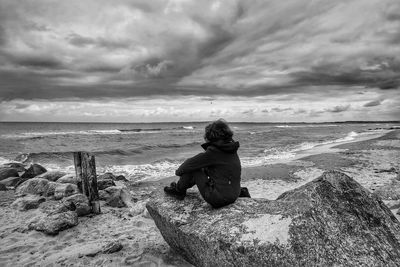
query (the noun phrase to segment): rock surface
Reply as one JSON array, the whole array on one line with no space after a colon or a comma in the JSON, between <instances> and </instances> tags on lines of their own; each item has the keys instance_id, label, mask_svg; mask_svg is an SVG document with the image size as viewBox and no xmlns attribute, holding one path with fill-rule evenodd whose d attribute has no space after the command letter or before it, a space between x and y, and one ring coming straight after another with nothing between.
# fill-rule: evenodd
<instances>
[{"instance_id":1,"label":"rock surface","mask_svg":"<svg viewBox=\"0 0 400 267\"><path fill-rule=\"evenodd\" d=\"M0 181L6 179L10 177L18 177L19 175L18 170L16 168L4 167L5 168L0 168Z\"/></svg>"},{"instance_id":2,"label":"rock surface","mask_svg":"<svg viewBox=\"0 0 400 267\"><path fill-rule=\"evenodd\" d=\"M160 194L147 203L147 208L167 243L195 266L396 266L400 261L400 223L385 205L380 198L369 192L347 175L334 171L328 171L318 178L296 189L286 192L275 200L240 198L235 203L220 209L213 209L196 193L190 194L182 201Z\"/></svg>"},{"instance_id":3,"label":"rock surface","mask_svg":"<svg viewBox=\"0 0 400 267\"><path fill-rule=\"evenodd\" d=\"M59 200L65 197L73 195L77 193L78 193L78 188L76 185L67 183L56 183L56 185L54 193L54 198L58 200Z\"/></svg>"},{"instance_id":4,"label":"rock surface","mask_svg":"<svg viewBox=\"0 0 400 267\"><path fill-rule=\"evenodd\" d=\"M17 186L20 182L22 178L18 177L10 177L5 179L1 181L0 180L0 184L2 184L6 186L13 187Z\"/></svg>"},{"instance_id":5,"label":"rock surface","mask_svg":"<svg viewBox=\"0 0 400 267\"><path fill-rule=\"evenodd\" d=\"M37 209L41 203L45 202L46 200L45 198L40 196L34 195L28 195L17 199L12 203L12 207L17 209L21 211L23 211L31 209Z\"/></svg>"},{"instance_id":6,"label":"rock surface","mask_svg":"<svg viewBox=\"0 0 400 267\"><path fill-rule=\"evenodd\" d=\"M74 194L63 199L63 204L69 207L73 206L73 208L71 209L75 210L78 216L83 216L87 215L91 213L91 207L89 206L89 202L87 197L85 195L81 194Z\"/></svg>"},{"instance_id":7,"label":"rock surface","mask_svg":"<svg viewBox=\"0 0 400 267\"><path fill-rule=\"evenodd\" d=\"M39 178L33 178L24 182L17 187L15 193L20 196L28 194L39 195L45 195L49 188L49 182L47 179Z\"/></svg>"},{"instance_id":8,"label":"rock surface","mask_svg":"<svg viewBox=\"0 0 400 267\"><path fill-rule=\"evenodd\" d=\"M97 181L98 190L103 190L109 187L115 186L116 185L113 180L109 179L102 179Z\"/></svg>"},{"instance_id":9,"label":"rock surface","mask_svg":"<svg viewBox=\"0 0 400 267\"><path fill-rule=\"evenodd\" d=\"M0 191L7 191L7 189L6 185L5 185L1 183L0 184Z\"/></svg>"},{"instance_id":10,"label":"rock surface","mask_svg":"<svg viewBox=\"0 0 400 267\"><path fill-rule=\"evenodd\" d=\"M106 201L106 204L113 207L117 207L119 208L128 206L130 203L130 194L126 188L119 186L113 186L105 189L105 190L109 195L109 196Z\"/></svg>"},{"instance_id":11,"label":"rock surface","mask_svg":"<svg viewBox=\"0 0 400 267\"><path fill-rule=\"evenodd\" d=\"M41 178L46 179L53 182L57 181L60 178L66 175L66 173L65 172L57 171L48 171L46 172L41 174L35 177L37 178Z\"/></svg>"},{"instance_id":12,"label":"rock surface","mask_svg":"<svg viewBox=\"0 0 400 267\"><path fill-rule=\"evenodd\" d=\"M23 178L33 178L37 176L46 172L48 171L42 166L38 164L33 164L20 176Z\"/></svg>"},{"instance_id":13,"label":"rock surface","mask_svg":"<svg viewBox=\"0 0 400 267\"><path fill-rule=\"evenodd\" d=\"M69 174L67 174L61 177L56 181L59 183L64 183L77 184L77 177L76 179L75 175Z\"/></svg>"},{"instance_id":14,"label":"rock surface","mask_svg":"<svg viewBox=\"0 0 400 267\"><path fill-rule=\"evenodd\" d=\"M12 162L10 163L6 163L2 165L5 167L13 168L17 169L18 172L24 172L26 171L25 166L24 164L16 162Z\"/></svg>"},{"instance_id":15,"label":"rock surface","mask_svg":"<svg viewBox=\"0 0 400 267\"><path fill-rule=\"evenodd\" d=\"M57 235L61 231L72 227L78 225L78 217L76 212L72 211L66 211L68 212L57 213L46 216L39 217L35 219L29 224L28 229L35 230L43 232L49 235Z\"/></svg>"}]
</instances>

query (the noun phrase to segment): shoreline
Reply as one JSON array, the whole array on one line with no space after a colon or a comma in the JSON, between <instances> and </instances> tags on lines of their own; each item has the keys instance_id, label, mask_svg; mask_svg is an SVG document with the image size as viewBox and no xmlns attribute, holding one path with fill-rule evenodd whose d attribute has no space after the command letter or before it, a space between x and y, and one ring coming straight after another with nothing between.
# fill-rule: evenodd
<instances>
[{"instance_id":1,"label":"shoreline","mask_svg":"<svg viewBox=\"0 0 400 267\"><path fill-rule=\"evenodd\" d=\"M9 191L5 194L0 193L0 261L4 266L27 265L72 265L76 266L99 265L150 265L177 266L182 267L191 266L178 254L170 249L149 215L145 207L146 202L153 196L154 192L161 191L165 185L178 178L173 176L154 181L126 182L125 186L131 195L132 205L125 208L115 208L106 206L102 201L102 214L95 216L80 217L78 226L62 231L58 236L48 236L39 232L25 230L26 222L36 215L36 210L30 210L22 212L14 210L9 204L13 201L13 192ZM320 176L325 170L335 169L345 173L353 178L368 190L373 191L382 191L386 194L380 194L398 220L397 209L400 204L400 194L396 200L387 188L397 188L400 193L400 183L396 183L400 159L400 130L394 130L373 138L359 139L350 142L329 144L330 148L321 154L301 154L305 157L291 159L284 163L274 163L263 166L243 168L242 173L242 186L247 186L253 198L261 198L274 199L284 192L298 187ZM112 240L118 240L124 246L121 251L111 254L100 254L92 257L84 256L84 252Z\"/></svg>"}]
</instances>

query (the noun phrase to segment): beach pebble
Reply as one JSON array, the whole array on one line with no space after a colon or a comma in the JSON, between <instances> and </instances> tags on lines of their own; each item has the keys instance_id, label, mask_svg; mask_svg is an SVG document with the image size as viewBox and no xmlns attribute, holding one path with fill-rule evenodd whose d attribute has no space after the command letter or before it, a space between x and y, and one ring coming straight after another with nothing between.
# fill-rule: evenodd
<instances>
[{"instance_id":1,"label":"beach pebble","mask_svg":"<svg viewBox=\"0 0 400 267\"><path fill-rule=\"evenodd\" d=\"M31 209L37 209L41 203L45 202L46 200L45 198L40 196L34 195L28 195L17 199L13 202L11 206L16 209L23 211Z\"/></svg>"},{"instance_id":2,"label":"beach pebble","mask_svg":"<svg viewBox=\"0 0 400 267\"><path fill-rule=\"evenodd\" d=\"M98 180L97 183L98 190L103 190L109 187L114 186L116 185L112 179L100 179L102 180Z\"/></svg>"},{"instance_id":3,"label":"beach pebble","mask_svg":"<svg viewBox=\"0 0 400 267\"><path fill-rule=\"evenodd\" d=\"M39 178L33 178L24 182L17 187L15 191L16 195L23 195L30 194L39 195L43 195L48 191L49 187L49 181L45 179Z\"/></svg>"},{"instance_id":4,"label":"beach pebble","mask_svg":"<svg viewBox=\"0 0 400 267\"><path fill-rule=\"evenodd\" d=\"M46 179L53 182L57 181L60 177L62 177L67 174L65 172L57 171L48 171L46 172L41 174L35 177L37 178L41 178Z\"/></svg>"},{"instance_id":5,"label":"beach pebble","mask_svg":"<svg viewBox=\"0 0 400 267\"><path fill-rule=\"evenodd\" d=\"M47 170L42 166L38 164L33 164L20 176L23 178L33 178L43 173L47 172Z\"/></svg>"},{"instance_id":6,"label":"beach pebble","mask_svg":"<svg viewBox=\"0 0 400 267\"><path fill-rule=\"evenodd\" d=\"M0 168L0 181L1 181L10 177L18 177L19 175L18 170L15 168L3 167L5 168Z\"/></svg>"},{"instance_id":7,"label":"beach pebble","mask_svg":"<svg viewBox=\"0 0 400 267\"><path fill-rule=\"evenodd\" d=\"M60 231L76 226L78 223L78 217L76 212L72 211L67 211L69 212L65 212L53 214L36 218L29 224L28 228L31 230L35 230L43 232L49 235L57 235Z\"/></svg>"},{"instance_id":8,"label":"beach pebble","mask_svg":"<svg viewBox=\"0 0 400 267\"><path fill-rule=\"evenodd\" d=\"M67 174L63 176L56 181L59 183L64 183L77 184L77 178L75 177L76 176L71 174Z\"/></svg>"},{"instance_id":9,"label":"beach pebble","mask_svg":"<svg viewBox=\"0 0 400 267\"><path fill-rule=\"evenodd\" d=\"M76 212L79 217L82 216L84 216L91 213L91 207L89 206L89 202L87 197L85 195L81 194L75 194L65 198L62 200L63 204L67 206L67 207L71 207L72 205Z\"/></svg>"}]
</instances>

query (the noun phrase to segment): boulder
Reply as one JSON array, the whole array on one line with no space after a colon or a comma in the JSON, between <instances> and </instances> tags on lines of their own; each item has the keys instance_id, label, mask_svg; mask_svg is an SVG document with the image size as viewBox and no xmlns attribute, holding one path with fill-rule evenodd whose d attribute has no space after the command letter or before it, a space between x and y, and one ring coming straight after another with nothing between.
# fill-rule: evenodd
<instances>
[{"instance_id":1,"label":"boulder","mask_svg":"<svg viewBox=\"0 0 400 267\"><path fill-rule=\"evenodd\" d=\"M10 177L5 179L1 181L0 180L0 184L2 184L9 187L16 187L20 182L22 178L18 177Z\"/></svg>"},{"instance_id":2,"label":"boulder","mask_svg":"<svg viewBox=\"0 0 400 267\"><path fill-rule=\"evenodd\" d=\"M104 190L98 190L99 195L99 199L102 200L106 201L110 196L111 195Z\"/></svg>"},{"instance_id":3,"label":"boulder","mask_svg":"<svg viewBox=\"0 0 400 267\"><path fill-rule=\"evenodd\" d=\"M40 204L39 209L44 215L51 215L75 210L75 208L70 206L64 205L65 204L58 202L60 201L49 200L45 202Z\"/></svg>"},{"instance_id":4,"label":"boulder","mask_svg":"<svg viewBox=\"0 0 400 267\"><path fill-rule=\"evenodd\" d=\"M19 175L18 170L15 168L3 167L5 168L0 168L0 181L1 181L10 177L18 177Z\"/></svg>"},{"instance_id":5,"label":"boulder","mask_svg":"<svg viewBox=\"0 0 400 267\"><path fill-rule=\"evenodd\" d=\"M87 197L85 195L81 194L74 194L63 199L63 204L68 207L71 207L72 210L75 210L78 216L83 216L87 215L91 213L91 207L89 206L89 202Z\"/></svg>"},{"instance_id":6,"label":"boulder","mask_svg":"<svg viewBox=\"0 0 400 267\"><path fill-rule=\"evenodd\" d=\"M47 170L42 166L38 164L33 164L20 176L23 178L33 178L43 173L47 172Z\"/></svg>"},{"instance_id":7,"label":"boulder","mask_svg":"<svg viewBox=\"0 0 400 267\"><path fill-rule=\"evenodd\" d=\"M18 198L12 203L12 207L21 211L25 211L31 209L37 209L41 203L46 201L47 200L43 197L35 195L26 195L26 196L19 198Z\"/></svg>"},{"instance_id":8,"label":"boulder","mask_svg":"<svg viewBox=\"0 0 400 267\"><path fill-rule=\"evenodd\" d=\"M35 177L37 178L41 178L46 179L53 182L57 181L60 178L66 175L66 173L65 172L57 171L48 171L46 172L41 174Z\"/></svg>"},{"instance_id":9,"label":"boulder","mask_svg":"<svg viewBox=\"0 0 400 267\"><path fill-rule=\"evenodd\" d=\"M284 193L275 200L244 198L239 198L235 203L219 209L213 209L197 193L189 194L182 202L161 193L147 203L147 208L167 243L182 255L191 263L197 266L396 266L400 261L400 223L384 204L380 198L368 191L347 175L336 171L328 171L318 178L296 189Z\"/></svg>"},{"instance_id":10,"label":"boulder","mask_svg":"<svg viewBox=\"0 0 400 267\"><path fill-rule=\"evenodd\" d=\"M129 180L124 177L126 176L120 175L116 176L115 179L117 181L121 181L128 182Z\"/></svg>"},{"instance_id":11,"label":"boulder","mask_svg":"<svg viewBox=\"0 0 400 267\"><path fill-rule=\"evenodd\" d=\"M56 185L54 193L54 198L58 200L59 200L65 197L73 195L77 193L78 193L78 189L76 185L67 183L63 184L64 183L56 183Z\"/></svg>"},{"instance_id":12,"label":"boulder","mask_svg":"<svg viewBox=\"0 0 400 267\"><path fill-rule=\"evenodd\" d=\"M75 184L76 186L77 182L77 177L76 179L75 175L69 174L67 174L61 177L56 181L59 183L66 183Z\"/></svg>"},{"instance_id":13,"label":"boulder","mask_svg":"<svg viewBox=\"0 0 400 267\"><path fill-rule=\"evenodd\" d=\"M109 179L101 179L103 180L98 180L97 183L98 190L103 190L109 187L115 186L116 185L113 180Z\"/></svg>"},{"instance_id":14,"label":"boulder","mask_svg":"<svg viewBox=\"0 0 400 267\"><path fill-rule=\"evenodd\" d=\"M105 190L110 196L106 199L106 204L113 207L117 207L119 208L128 206L130 203L130 194L127 189L121 186L113 186L105 189Z\"/></svg>"},{"instance_id":15,"label":"boulder","mask_svg":"<svg viewBox=\"0 0 400 267\"><path fill-rule=\"evenodd\" d=\"M24 182L17 187L15 191L16 195L24 195L28 194L39 195L45 195L49 188L49 183L50 183L47 179L39 178L33 178Z\"/></svg>"},{"instance_id":16,"label":"boulder","mask_svg":"<svg viewBox=\"0 0 400 267\"><path fill-rule=\"evenodd\" d=\"M37 230L49 235L57 235L61 231L72 227L78 225L78 217L76 212L72 211L68 211L66 212L56 213L51 215L38 217L34 219L29 223L28 228L32 230Z\"/></svg>"},{"instance_id":17,"label":"boulder","mask_svg":"<svg viewBox=\"0 0 400 267\"><path fill-rule=\"evenodd\" d=\"M109 179L114 180L116 179L115 175L111 174L113 173L107 172L103 174L97 176L97 180L100 181L98 180Z\"/></svg>"},{"instance_id":18,"label":"boulder","mask_svg":"<svg viewBox=\"0 0 400 267\"><path fill-rule=\"evenodd\" d=\"M13 162L9 163L3 164L4 167L7 167L17 169L18 172L24 172L26 171L25 166L24 164L15 162Z\"/></svg>"}]
</instances>

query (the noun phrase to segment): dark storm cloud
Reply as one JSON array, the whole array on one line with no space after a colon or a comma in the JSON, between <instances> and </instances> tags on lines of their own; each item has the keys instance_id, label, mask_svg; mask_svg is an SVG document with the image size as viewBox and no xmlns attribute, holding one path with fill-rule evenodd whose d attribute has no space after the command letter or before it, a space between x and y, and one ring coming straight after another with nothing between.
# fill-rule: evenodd
<instances>
[{"instance_id":1,"label":"dark storm cloud","mask_svg":"<svg viewBox=\"0 0 400 267\"><path fill-rule=\"evenodd\" d=\"M351 106L349 105L337 105L339 106L335 106L332 108L325 109L325 111L333 113L339 113L344 112L350 109Z\"/></svg>"}]
</instances>

